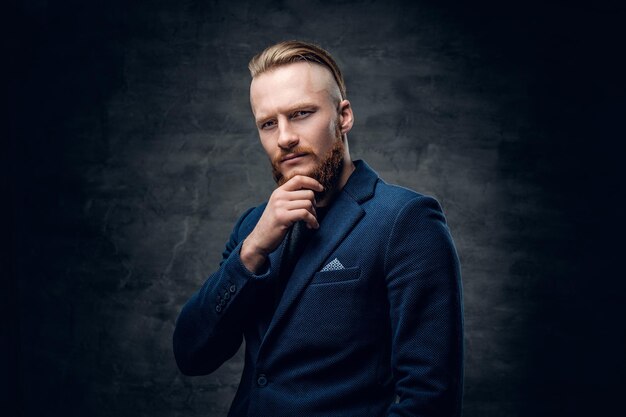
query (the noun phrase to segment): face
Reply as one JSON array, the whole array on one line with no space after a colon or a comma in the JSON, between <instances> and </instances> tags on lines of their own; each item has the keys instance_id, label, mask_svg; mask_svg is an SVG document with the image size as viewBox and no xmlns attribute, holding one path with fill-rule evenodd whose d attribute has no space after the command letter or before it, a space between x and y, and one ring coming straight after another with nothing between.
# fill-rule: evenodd
<instances>
[{"instance_id":1,"label":"face","mask_svg":"<svg viewBox=\"0 0 626 417\"><path fill-rule=\"evenodd\" d=\"M320 65L304 62L299 62L279 67L256 76L251 83L251 104L262 145L269 157L272 164L275 179L280 185L297 174L312 176L322 183L325 188L332 187L342 175L345 159L349 159L349 154L343 143L343 137L352 127L352 113L349 102L341 99L339 90L330 72Z\"/></svg>"}]
</instances>

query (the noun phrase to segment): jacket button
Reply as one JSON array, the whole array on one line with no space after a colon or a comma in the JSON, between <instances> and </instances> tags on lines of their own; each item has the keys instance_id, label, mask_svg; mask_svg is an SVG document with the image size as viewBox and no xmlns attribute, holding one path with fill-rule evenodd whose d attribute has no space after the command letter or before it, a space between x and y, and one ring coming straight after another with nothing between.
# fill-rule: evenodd
<instances>
[{"instance_id":1,"label":"jacket button","mask_svg":"<svg viewBox=\"0 0 626 417\"><path fill-rule=\"evenodd\" d=\"M222 306L219 304L218 304L215 309L217 313L221 313L222 310Z\"/></svg>"},{"instance_id":2,"label":"jacket button","mask_svg":"<svg viewBox=\"0 0 626 417\"><path fill-rule=\"evenodd\" d=\"M229 290L231 293L235 293L236 289L236 285L234 284L232 284L229 289Z\"/></svg>"},{"instance_id":3,"label":"jacket button","mask_svg":"<svg viewBox=\"0 0 626 417\"><path fill-rule=\"evenodd\" d=\"M268 382L266 377L264 374L260 374L257 379L257 383L259 387L263 387L267 385L267 381Z\"/></svg>"}]
</instances>

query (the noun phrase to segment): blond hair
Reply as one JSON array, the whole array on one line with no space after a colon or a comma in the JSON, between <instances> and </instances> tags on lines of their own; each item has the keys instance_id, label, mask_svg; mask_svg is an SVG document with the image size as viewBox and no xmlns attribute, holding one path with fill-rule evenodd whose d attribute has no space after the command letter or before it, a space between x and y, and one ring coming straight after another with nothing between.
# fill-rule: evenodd
<instances>
[{"instance_id":1,"label":"blond hair","mask_svg":"<svg viewBox=\"0 0 626 417\"><path fill-rule=\"evenodd\" d=\"M342 100L346 98L346 86L341 72L336 62L328 52L317 45L301 41L292 40L290 41L284 41L268 47L263 51L252 58L249 63L248 67L253 78L258 75L274 68L292 63L305 61L315 63L321 65L330 71L339 88Z\"/></svg>"}]
</instances>

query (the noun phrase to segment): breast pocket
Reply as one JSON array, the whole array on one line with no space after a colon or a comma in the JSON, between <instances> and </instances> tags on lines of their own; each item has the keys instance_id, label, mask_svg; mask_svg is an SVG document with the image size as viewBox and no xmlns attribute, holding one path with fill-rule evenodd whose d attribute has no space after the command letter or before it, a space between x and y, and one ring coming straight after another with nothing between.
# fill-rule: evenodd
<instances>
[{"instance_id":1,"label":"breast pocket","mask_svg":"<svg viewBox=\"0 0 626 417\"><path fill-rule=\"evenodd\" d=\"M361 268L357 266L358 267L352 267L339 270L335 270L323 271L317 272L313 277L309 285L317 285L348 282L360 279Z\"/></svg>"}]
</instances>

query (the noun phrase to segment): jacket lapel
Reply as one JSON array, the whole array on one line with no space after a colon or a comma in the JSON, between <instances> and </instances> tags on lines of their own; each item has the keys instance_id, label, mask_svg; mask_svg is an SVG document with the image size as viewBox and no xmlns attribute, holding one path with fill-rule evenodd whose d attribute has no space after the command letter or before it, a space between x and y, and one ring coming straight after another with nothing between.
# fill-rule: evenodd
<instances>
[{"instance_id":1,"label":"jacket lapel","mask_svg":"<svg viewBox=\"0 0 626 417\"><path fill-rule=\"evenodd\" d=\"M342 191L331 205L319 228L311 237L301 257L295 266L293 272L286 285L284 292L261 343L259 350L260 357L265 345L271 343L267 341L276 333L281 321L288 319L289 311L311 280L316 272L322 268L323 263L345 238L365 214L361 204L372 197L379 177L364 161L354 161L356 169L350 177ZM270 256L271 265L280 265L285 245L284 241L279 249Z\"/></svg>"},{"instance_id":2,"label":"jacket lapel","mask_svg":"<svg viewBox=\"0 0 626 417\"><path fill-rule=\"evenodd\" d=\"M266 333L263 343L264 345L278 324L285 316L291 306L296 300L317 271L321 268L323 263L331 253L340 243L364 215L364 211L357 202L345 193L341 193L332 205L319 228L311 237L302 256L298 261L286 285L283 295Z\"/></svg>"}]
</instances>

